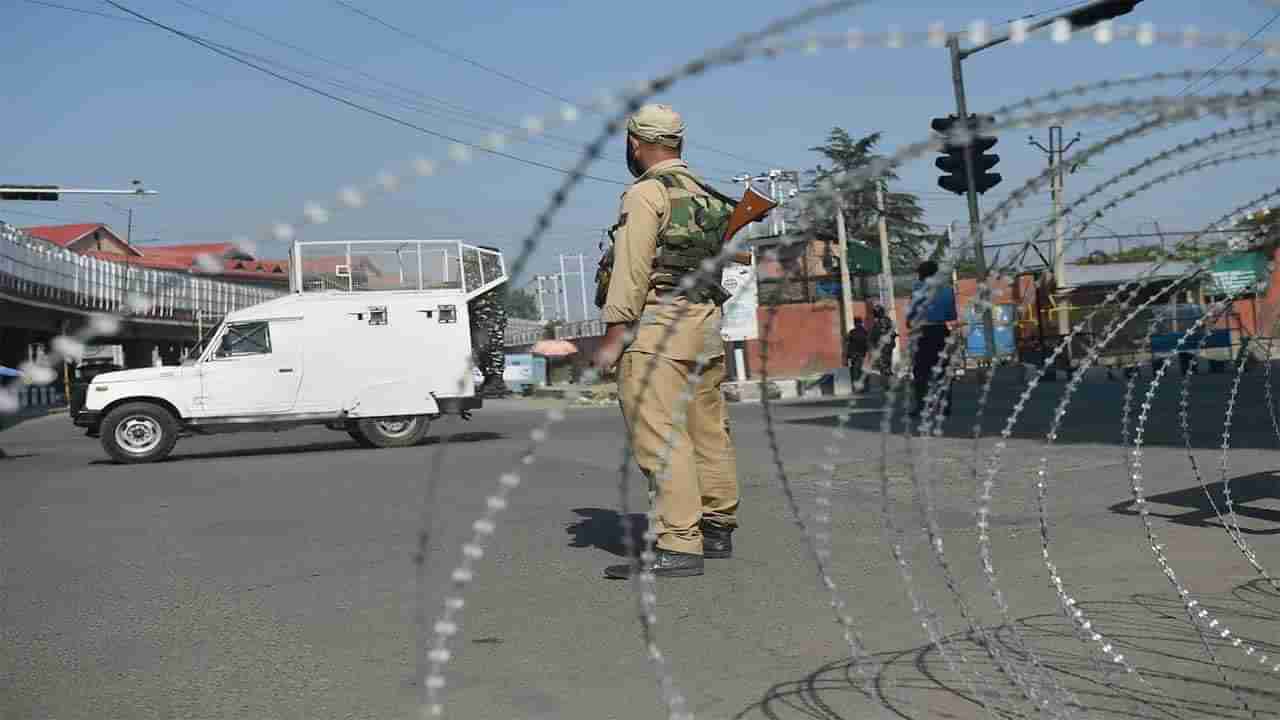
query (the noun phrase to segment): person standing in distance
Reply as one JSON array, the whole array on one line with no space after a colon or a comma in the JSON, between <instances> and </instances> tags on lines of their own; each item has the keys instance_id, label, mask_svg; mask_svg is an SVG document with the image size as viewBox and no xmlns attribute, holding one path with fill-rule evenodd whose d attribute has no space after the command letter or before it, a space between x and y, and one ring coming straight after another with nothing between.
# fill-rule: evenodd
<instances>
[{"instance_id":1,"label":"person standing in distance","mask_svg":"<svg viewBox=\"0 0 1280 720\"><path fill-rule=\"evenodd\" d=\"M917 418L923 413L934 366L942 361L942 381L946 390L945 398L940 409L943 417L949 417L951 408L951 382L947 376L948 362L943 355L947 339L950 333L947 323L957 321L956 301L953 288L948 285L940 284L931 291L931 279L938 273L938 264L930 259L919 264L917 269L918 279L914 284L912 301L907 316L908 330L918 336L916 350L913 360L913 388L915 399L915 407L910 416Z\"/></svg>"},{"instance_id":2,"label":"person standing in distance","mask_svg":"<svg viewBox=\"0 0 1280 720\"><path fill-rule=\"evenodd\" d=\"M862 316L854 319L854 326L849 332L846 338L845 351L845 358L850 371L851 381L856 383L860 380L863 365L870 347L869 334L866 328Z\"/></svg>"},{"instance_id":3,"label":"person standing in distance","mask_svg":"<svg viewBox=\"0 0 1280 720\"><path fill-rule=\"evenodd\" d=\"M739 502L735 450L729 434L727 409L721 389L725 376L720 307L729 297L715 278L689 287L680 282L695 275L703 262L721 252L725 226L736 202L704 185L681 158L685 126L679 114L667 105L650 104L638 109L626 125L626 165L636 180L623 194L618 220L610 232L614 242L597 275L597 301L608 330L592 362L596 370L607 371L617 366L620 405L636 461L649 483L654 512L655 552L645 550L641 569L661 578L703 575L705 558L730 558ZM608 566L605 577L621 579L631 576L632 564ZM688 388L692 399L685 404L680 397ZM683 406L685 421L677 422ZM663 297L676 298L664 306Z\"/></svg>"}]
</instances>

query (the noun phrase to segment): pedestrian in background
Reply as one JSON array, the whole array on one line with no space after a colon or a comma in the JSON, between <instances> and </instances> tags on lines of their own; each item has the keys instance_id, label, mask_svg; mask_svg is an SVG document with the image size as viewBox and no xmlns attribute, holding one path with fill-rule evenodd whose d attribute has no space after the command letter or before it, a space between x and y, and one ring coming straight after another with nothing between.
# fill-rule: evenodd
<instances>
[{"instance_id":1,"label":"pedestrian in background","mask_svg":"<svg viewBox=\"0 0 1280 720\"><path fill-rule=\"evenodd\" d=\"M875 305L872 309L872 326L869 333L868 341L871 348L879 348L878 354L874 364L876 371L880 373L883 379L883 387L887 390L892 379L893 367L893 350L896 343L896 333L892 322L883 306Z\"/></svg>"},{"instance_id":2,"label":"pedestrian in background","mask_svg":"<svg viewBox=\"0 0 1280 720\"><path fill-rule=\"evenodd\" d=\"M934 286L930 281L938 272L938 264L930 259L919 264L917 271L918 278L913 287L912 301L907 314L907 326L915 341L915 353L913 359L913 387L915 398L915 407L910 416L917 419L924 411L926 396L932 377L933 368L941 362L942 370L941 378L946 389L945 398L941 410L944 417L949 417L951 406L951 384L947 376L948 360L944 355L945 345L950 333L947 323L956 321L957 317L954 289L947 285Z\"/></svg>"},{"instance_id":3,"label":"pedestrian in background","mask_svg":"<svg viewBox=\"0 0 1280 720\"><path fill-rule=\"evenodd\" d=\"M846 339L845 354L845 359L849 368L852 382L856 382L860 379L863 365L869 350L869 335L864 323L864 319L860 317L854 319L854 327L850 330Z\"/></svg>"}]
</instances>

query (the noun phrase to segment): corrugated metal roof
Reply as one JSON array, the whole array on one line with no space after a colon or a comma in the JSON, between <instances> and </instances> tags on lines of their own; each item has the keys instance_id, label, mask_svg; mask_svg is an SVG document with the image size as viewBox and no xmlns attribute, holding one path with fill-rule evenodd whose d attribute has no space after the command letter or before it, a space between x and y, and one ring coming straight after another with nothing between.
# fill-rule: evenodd
<instances>
[{"instance_id":1,"label":"corrugated metal roof","mask_svg":"<svg viewBox=\"0 0 1280 720\"><path fill-rule=\"evenodd\" d=\"M1059 287L1070 288L1092 286L1117 285L1137 280L1141 278L1149 280L1166 280L1180 277L1191 271L1195 264L1187 262L1169 262L1162 265L1155 262L1142 262L1138 263L1120 263L1089 265L1066 264L1064 281Z\"/></svg>"}]
</instances>

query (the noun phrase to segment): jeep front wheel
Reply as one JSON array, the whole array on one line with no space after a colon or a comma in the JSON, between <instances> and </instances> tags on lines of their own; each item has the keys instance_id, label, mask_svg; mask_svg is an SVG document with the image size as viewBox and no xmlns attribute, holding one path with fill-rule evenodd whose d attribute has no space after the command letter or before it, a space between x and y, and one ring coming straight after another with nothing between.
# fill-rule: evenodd
<instances>
[{"instance_id":1,"label":"jeep front wheel","mask_svg":"<svg viewBox=\"0 0 1280 720\"><path fill-rule=\"evenodd\" d=\"M409 447L418 444L426 437L430 421L427 416L405 416L399 417L362 420L357 422L357 428L363 439L373 446L381 448L398 447Z\"/></svg>"},{"instance_id":2,"label":"jeep front wheel","mask_svg":"<svg viewBox=\"0 0 1280 720\"><path fill-rule=\"evenodd\" d=\"M100 437L103 448L115 461L126 464L156 462L168 456L177 441L179 428L176 418L165 408L149 403L131 403L120 406L108 413L101 423Z\"/></svg>"}]
</instances>

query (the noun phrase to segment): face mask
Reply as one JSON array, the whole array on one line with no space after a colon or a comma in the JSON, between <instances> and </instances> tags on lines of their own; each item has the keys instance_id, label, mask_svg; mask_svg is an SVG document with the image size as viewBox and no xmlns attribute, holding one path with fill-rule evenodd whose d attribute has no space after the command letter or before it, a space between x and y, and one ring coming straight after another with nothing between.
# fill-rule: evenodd
<instances>
[{"instance_id":1,"label":"face mask","mask_svg":"<svg viewBox=\"0 0 1280 720\"><path fill-rule=\"evenodd\" d=\"M639 178L644 174L645 170L638 162L634 155L633 147L630 141L630 135L623 139L626 141L626 161L628 169L634 178Z\"/></svg>"}]
</instances>

